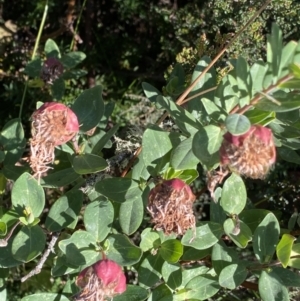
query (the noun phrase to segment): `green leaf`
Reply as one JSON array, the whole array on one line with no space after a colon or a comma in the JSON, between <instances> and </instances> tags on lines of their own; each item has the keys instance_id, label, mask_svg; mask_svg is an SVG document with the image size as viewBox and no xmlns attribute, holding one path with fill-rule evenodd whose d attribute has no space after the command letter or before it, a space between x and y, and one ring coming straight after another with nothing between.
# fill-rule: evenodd
<instances>
[{"instance_id":1,"label":"green leaf","mask_svg":"<svg viewBox=\"0 0 300 301\"><path fill-rule=\"evenodd\" d=\"M270 274L265 271L262 271L261 275L260 275L258 284L259 286L259 292L261 297L263 301L289 301L289 294L287 289L281 282L280 278L274 273Z\"/></svg>"},{"instance_id":2,"label":"green leaf","mask_svg":"<svg viewBox=\"0 0 300 301\"><path fill-rule=\"evenodd\" d=\"M219 84L215 93L214 101L218 106L222 108L228 113L239 103L238 92L238 88L236 78L230 73L223 77L221 83Z\"/></svg>"},{"instance_id":3,"label":"green leaf","mask_svg":"<svg viewBox=\"0 0 300 301\"><path fill-rule=\"evenodd\" d=\"M142 223L144 215L144 207L142 199L137 199L133 201L128 201L121 204L119 214L119 219L120 225L122 229L125 234L130 235L136 231Z\"/></svg>"},{"instance_id":4,"label":"green leaf","mask_svg":"<svg viewBox=\"0 0 300 301\"><path fill-rule=\"evenodd\" d=\"M280 267L273 267L271 273L272 274L274 273L280 278L281 282L284 286L291 287L300 287L300 277L298 273L289 269L284 268Z\"/></svg>"},{"instance_id":5,"label":"green leaf","mask_svg":"<svg viewBox=\"0 0 300 301\"><path fill-rule=\"evenodd\" d=\"M290 257L292 249L293 244L296 239L295 237L289 234L283 234L283 235L276 248L276 254L283 267L286 268L288 264Z\"/></svg>"},{"instance_id":6,"label":"green leaf","mask_svg":"<svg viewBox=\"0 0 300 301\"><path fill-rule=\"evenodd\" d=\"M119 220L122 230L125 234L130 235L134 233L139 227L141 224L143 220L144 214L144 208L142 199L137 199L133 201L128 201L121 204L119 212Z\"/></svg>"},{"instance_id":7,"label":"green leaf","mask_svg":"<svg viewBox=\"0 0 300 301\"><path fill-rule=\"evenodd\" d=\"M125 292L120 295L115 296L113 297L113 301L141 301L146 300L149 294L147 290L145 288L135 285L128 285L127 283L127 287Z\"/></svg>"},{"instance_id":8,"label":"green leaf","mask_svg":"<svg viewBox=\"0 0 300 301\"><path fill-rule=\"evenodd\" d=\"M116 261L119 264L124 266L125 265L132 265L138 262L139 262L140 259L142 255L142 250L134 245L125 235L119 234L111 234L107 239L107 241L109 245L109 247L107 251L107 257L112 260Z\"/></svg>"},{"instance_id":9,"label":"green leaf","mask_svg":"<svg viewBox=\"0 0 300 301\"><path fill-rule=\"evenodd\" d=\"M159 254L161 255L164 260L170 263L175 263L179 260L183 253L183 246L179 240L173 239L169 239L171 240L164 241L161 245L160 249L159 250Z\"/></svg>"},{"instance_id":10,"label":"green leaf","mask_svg":"<svg viewBox=\"0 0 300 301\"><path fill-rule=\"evenodd\" d=\"M281 59L280 63L279 74L279 78L281 78L288 74L289 74L290 70L289 69L290 64L293 62L294 56L296 50L297 44L295 41L289 41L284 47L282 51Z\"/></svg>"},{"instance_id":11,"label":"green leaf","mask_svg":"<svg viewBox=\"0 0 300 301\"><path fill-rule=\"evenodd\" d=\"M62 56L61 60L60 60L64 67L70 69L75 67L80 63L86 58L86 54L82 52L78 51L74 51L69 53L68 53Z\"/></svg>"},{"instance_id":12,"label":"green leaf","mask_svg":"<svg viewBox=\"0 0 300 301\"><path fill-rule=\"evenodd\" d=\"M221 271L232 263L236 263L239 259L238 254L235 249L227 247L224 243L223 241L219 241L218 243L213 246L211 255L212 263L214 269L217 274L220 275Z\"/></svg>"},{"instance_id":13,"label":"green leaf","mask_svg":"<svg viewBox=\"0 0 300 301\"><path fill-rule=\"evenodd\" d=\"M194 248L185 246L184 249L183 256L182 254L181 260L186 261L197 261L204 258L209 255L211 254L211 248L206 249L202 250L198 250Z\"/></svg>"},{"instance_id":14,"label":"green leaf","mask_svg":"<svg viewBox=\"0 0 300 301\"><path fill-rule=\"evenodd\" d=\"M163 265L161 270L162 276L165 282L170 288L174 290L180 286L182 282L182 273L180 264L172 264L166 261Z\"/></svg>"},{"instance_id":15,"label":"green leaf","mask_svg":"<svg viewBox=\"0 0 300 301\"><path fill-rule=\"evenodd\" d=\"M12 191L12 204L13 206L20 216L24 215L23 211L27 206L30 210L34 217L38 217L42 212L44 208L45 204L45 197L43 189L33 177L28 173L23 173L17 180L14 185Z\"/></svg>"},{"instance_id":16,"label":"green leaf","mask_svg":"<svg viewBox=\"0 0 300 301\"><path fill-rule=\"evenodd\" d=\"M45 44L44 50L48 59L50 57L60 58L61 56L60 51L56 43L51 39L47 39L46 43Z\"/></svg>"},{"instance_id":17,"label":"green leaf","mask_svg":"<svg viewBox=\"0 0 300 301\"><path fill-rule=\"evenodd\" d=\"M160 280L161 276L161 270L164 263L164 261L161 256L157 255L155 256L151 254L149 254L142 262L138 269L138 282L144 286L147 287L151 287L153 286Z\"/></svg>"},{"instance_id":18,"label":"green leaf","mask_svg":"<svg viewBox=\"0 0 300 301\"><path fill-rule=\"evenodd\" d=\"M144 163L147 167L147 171L154 176L162 170L169 161L170 155L170 151L180 143L180 140L176 141L172 141L169 133L154 129L148 129L144 132L142 141L143 155L143 159Z\"/></svg>"},{"instance_id":19,"label":"green leaf","mask_svg":"<svg viewBox=\"0 0 300 301\"><path fill-rule=\"evenodd\" d=\"M97 140L96 144L93 146L92 150L92 154L96 154L94 155L100 154L100 153L105 146L115 134L119 128L119 125L115 125L104 134L101 138Z\"/></svg>"},{"instance_id":20,"label":"green leaf","mask_svg":"<svg viewBox=\"0 0 300 301\"><path fill-rule=\"evenodd\" d=\"M234 263L227 266L222 270L219 276L219 283L221 286L229 289L232 290L239 286L246 279L248 272L246 268L243 264Z\"/></svg>"},{"instance_id":21,"label":"green leaf","mask_svg":"<svg viewBox=\"0 0 300 301\"><path fill-rule=\"evenodd\" d=\"M221 206L219 202L219 198L218 195L221 195L222 191L222 188L218 187L215 191L215 202L210 202L210 221L222 224L226 219L227 215L223 208Z\"/></svg>"},{"instance_id":22,"label":"green leaf","mask_svg":"<svg viewBox=\"0 0 300 301\"><path fill-rule=\"evenodd\" d=\"M211 117L212 119L219 120L221 115L221 109L211 100L204 97L201 100L205 110L206 110L207 115Z\"/></svg>"},{"instance_id":23,"label":"green leaf","mask_svg":"<svg viewBox=\"0 0 300 301\"><path fill-rule=\"evenodd\" d=\"M298 78L293 78L285 82L280 84L279 87L282 89L298 89L300 85L300 79Z\"/></svg>"},{"instance_id":24,"label":"green leaf","mask_svg":"<svg viewBox=\"0 0 300 301\"><path fill-rule=\"evenodd\" d=\"M42 62L40 58L35 58L35 59L29 62L26 66L24 70L24 71L28 76L33 78L41 76L40 75Z\"/></svg>"},{"instance_id":25,"label":"green leaf","mask_svg":"<svg viewBox=\"0 0 300 301\"><path fill-rule=\"evenodd\" d=\"M263 81L268 68L266 64L262 61L257 61L251 66L250 71L251 78L252 82L252 95L256 94L255 93L263 90Z\"/></svg>"},{"instance_id":26,"label":"green leaf","mask_svg":"<svg viewBox=\"0 0 300 301\"><path fill-rule=\"evenodd\" d=\"M288 162L299 164L300 164L300 157L297 153L297 152L291 149L284 147L279 147L281 148L277 148L277 152L280 157L284 160Z\"/></svg>"},{"instance_id":27,"label":"green leaf","mask_svg":"<svg viewBox=\"0 0 300 301\"><path fill-rule=\"evenodd\" d=\"M11 120L5 124L1 132L0 139L0 145L2 146L2 150L5 154L4 165L14 165L19 160L23 153L26 144L26 140L25 140L23 127L20 119L16 118Z\"/></svg>"},{"instance_id":28,"label":"green leaf","mask_svg":"<svg viewBox=\"0 0 300 301\"><path fill-rule=\"evenodd\" d=\"M83 200L83 195L82 191L75 189L77 190L72 190L68 192L64 195L59 198L52 206L47 216L45 223L46 228L51 232L57 232L67 227L72 223L77 220L77 216L78 216L81 209L82 204Z\"/></svg>"},{"instance_id":29,"label":"green leaf","mask_svg":"<svg viewBox=\"0 0 300 301\"><path fill-rule=\"evenodd\" d=\"M280 227L277 219L273 213L268 213L263 220L258 226L254 233L253 240L253 248L256 256L258 260L262 263L266 263L270 261L272 257L275 252L276 248L279 238Z\"/></svg>"},{"instance_id":30,"label":"green leaf","mask_svg":"<svg viewBox=\"0 0 300 301\"><path fill-rule=\"evenodd\" d=\"M248 244L248 242L252 240L252 233L250 229L244 222L240 221L239 222L239 232L238 234L234 234L235 229L236 227L236 223L232 220L234 219L228 218L224 223L224 230L225 232L236 245L240 248L245 248Z\"/></svg>"},{"instance_id":31,"label":"green leaf","mask_svg":"<svg viewBox=\"0 0 300 301\"><path fill-rule=\"evenodd\" d=\"M96 86L94 87L83 91L80 95L75 101L71 108L75 113L78 118L79 123L81 132L86 132L97 126L103 115L104 111L104 103L102 97L102 86Z\"/></svg>"},{"instance_id":32,"label":"green leaf","mask_svg":"<svg viewBox=\"0 0 300 301\"><path fill-rule=\"evenodd\" d=\"M249 210L244 210L240 213L239 218L241 220L246 224L248 225L252 232L254 232L259 224L260 224L265 217L266 215L270 213L270 211L263 209L247 209Z\"/></svg>"},{"instance_id":33,"label":"green leaf","mask_svg":"<svg viewBox=\"0 0 300 301\"><path fill-rule=\"evenodd\" d=\"M156 102L157 96L162 94L161 93L161 92L154 87L148 83L146 82L142 82L142 87L147 98L152 102Z\"/></svg>"},{"instance_id":34,"label":"green leaf","mask_svg":"<svg viewBox=\"0 0 300 301\"><path fill-rule=\"evenodd\" d=\"M24 262L29 262L40 254L41 254L45 247L46 241L46 237L41 227L37 225L32 227L23 227L17 234L13 239L12 248L12 253L15 259Z\"/></svg>"},{"instance_id":35,"label":"green leaf","mask_svg":"<svg viewBox=\"0 0 300 301\"><path fill-rule=\"evenodd\" d=\"M237 136L240 135L244 134L250 130L251 124L249 120L246 116L238 114L231 114L226 118L225 123L225 125L228 131L232 134Z\"/></svg>"},{"instance_id":36,"label":"green leaf","mask_svg":"<svg viewBox=\"0 0 300 301\"><path fill-rule=\"evenodd\" d=\"M196 132L199 127L200 129L200 125L196 120L193 115L186 110L179 106L171 99L167 97L159 96L158 95L157 100L157 101L163 108L167 110L171 117L173 117L174 121L179 128L183 133L184 135L188 137L192 134Z\"/></svg>"},{"instance_id":37,"label":"green leaf","mask_svg":"<svg viewBox=\"0 0 300 301\"><path fill-rule=\"evenodd\" d=\"M283 112L287 112L299 109L300 107L300 95L295 94L291 93L284 93L280 92L276 93L276 91L272 96L275 100L281 104L279 105L273 102L266 97L261 99L254 107L258 109L264 111Z\"/></svg>"},{"instance_id":38,"label":"green leaf","mask_svg":"<svg viewBox=\"0 0 300 301\"><path fill-rule=\"evenodd\" d=\"M108 198L116 202L122 203L126 201L131 201L140 200L142 195L142 190L140 189L139 182L132 180L128 178L107 178L96 183L95 188L96 190Z\"/></svg>"},{"instance_id":39,"label":"green leaf","mask_svg":"<svg viewBox=\"0 0 300 301\"><path fill-rule=\"evenodd\" d=\"M220 204L226 213L231 214L236 214L238 215L244 208L246 204L247 199L247 195L245 185L242 179L238 174L232 173L230 177L226 179L225 183L224 183L222 191Z\"/></svg>"},{"instance_id":40,"label":"green leaf","mask_svg":"<svg viewBox=\"0 0 300 301\"><path fill-rule=\"evenodd\" d=\"M59 77L61 78L56 79L51 86L51 94L53 99L56 100L61 100L63 98L65 91L65 83L63 79L63 78Z\"/></svg>"},{"instance_id":41,"label":"green leaf","mask_svg":"<svg viewBox=\"0 0 300 301\"><path fill-rule=\"evenodd\" d=\"M144 162L143 157L143 150L142 150L137 159L137 161L132 170L132 179L135 180L140 181L141 179L146 181L150 176L150 174L147 169L147 167Z\"/></svg>"},{"instance_id":42,"label":"green leaf","mask_svg":"<svg viewBox=\"0 0 300 301\"><path fill-rule=\"evenodd\" d=\"M145 252L153 248L158 248L160 245L160 238L158 233L150 228L145 228L141 234L141 238L140 247L141 248L143 252Z\"/></svg>"},{"instance_id":43,"label":"green leaf","mask_svg":"<svg viewBox=\"0 0 300 301\"><path fill-rule=\"evenodd\" d=\"M267 124L274 119L275 119L276 115L274 112L262 111L255 108L251 110L250 110L245 113L245 115L249 120L251 124L258 124L265 125Z\"/></svg>"},{"instance_id":44,"label":"green leaf","mask_svg":"<svg viewBox=\"0 0 300 301\"><path fill-rule=\"evenodd\" d=\"M201 250L206 249L216 244L224 232L223 231L222 225L212 222L198 222L196 228L196 232L195 229L189 229L184 235L182 239L181 243L186 246L190 246L196 249Z\"/></svg>"},{"instance_id":45,"label":"green leaf","mask_svg":"<svg viewBox=\"0 0 300 301\"><path fill-rule=\"evenodd\" d=\"M188 282L185 288L187 291L185 295L185 299L183 300L194 300L192 299L201 300L205 300L212 297L213 296L218 292L220 288L217 277L214 277L210 275L199 275L194 278Z\"/></svg>"},{"instance_id":46,"label":"green leaf","mask_svg":"<svg viewBox=\"0 0 300 301\"><path fill-rule=\"evenodd\" d=\"M98 172L105 169L108 165L106 161L106 160L99 156L92 154L82 154L74 157L73 160L72 165L75 171L79 174L88 174Z\"/></svg>"},{"instance_id":47,"label":"green leaf","mask_svg":"<svg viewBox=\"0 0 300 301\"><path fill-rule=\"evenodd\" d=\"M93 263L98 256L98 252L96 250L95 243L96 245L95 237L88 232L79 230L74 232L70 238L62 240L58 243L60 249L66 256L66 264L73 268L82 265L87 265Z\"/></svg>"},{"instance_id":48,"label":"green leaf","mask_svg":"<svg viewBox=\"0 0 300 301\"><path fill-rule=\"evenodd\" d=\"M84 224L87 232L91 233L95 238L96 240L100 242L104 240L110 232L114 217L114 209L112 203L102 197L100 200L96 200L86 206L84 214Z\"/></svg>"},{"instance_id":49,"label":"green leaf","mask_svg":"<svg viewBox=\"0 0 300 301\"><path fill-rule=\"evenodd\" d=\"M269 69L268 73L271 73L273 78L272 82L274 85L278 81L280 73L280 69L282 52L282 32L279 28L277 24L273 23L272 26L272 30L271 35L267 35L267 61L269 65Z\"/></svg>"},{"instance_id":50,"label":"green leaf","mask_svg":"<svg viewBox=\"0 0 300 301\"><path fill-rule=\"evenodd\" d=\"M194 154L200 161L203 164L209 169L217 166L220 160L219 157L219 150L221 146L223 138L223 133L220 127L212 125L208 125L200 130L196 133L193 140L192 149Z\"/></svg>"},{"instance_id":51,"label":"green leaf","mask_svg":"<svg viewBox=\"0 0 300 301\"><path fill-rule=\"evenodd\" d=\"M41 186L49 188L57 188L65 186L77 181L82 177L76 173L73 168L67 168L62 170L61 170L50 173L46 176L41 179L40 182Z\"/></svg>"},{"instance_id":52,"label":"green leaf","mask_svg":"<svg viewBox=\"0 0 300 301\"><path fill-rule=\"evenodd\" d=\"M209 270L209 268L205 266L194 265L192 266L185 266L185 267L182 271L182 285L183 287L187 285L186 284L194 278L200 275L206 275Z\"/></svg>"},{"instance_id":53,"label":"green leaf","mask_svg":"<svg viewBox=\"0 0 300 301\"><path fill-rule=\"evenodd\" d=\"M239 91L239 103L241 107L248 105L252 96L252 80L250 74L249 65L248 65L246 60L242 57L238 57L236 64L235 70L236 74L237 83Z\"/></svg>"},{"instance_id":54,"label":"green leaf","mask_svg":"<svg viewBox=\"0 0 300 301\"><path fill-rule=\"evenodd\" d=\"M24 263L16 259L15 258L13 255L12 248L13 240L15 236L12 236L8 241L8 245L3 247L3 246L1 247L0 258L0 268L9 268L21 265Z\"/></svg>"},{"instance_id":55,"label":"green leaf","mask_svg":"<svg viewBox=\"0 0 300 301\"><path fill-rule=\"evenodd\" d=\"M48 301L67 301L70 299L60 294L50 293L37 293L37 294L26 296L21 299L21 301L41 301L39 300Z\"/></svg>"},{"instance_id":56,"label":"green leaf","mask_svg":"<svg viewBox=\"0 0 300 301\"><path fill-rule=\"evenodd\" d=\"M206 90L215 86L216 86L216 73L214 68L210 68L201 79L197 83L190 93L189 93L188 97L191 97L198 93ZM205 117L203 113L204 112L203 107L201 100L202 96L197 96L188 102L187 105L188 111L191 112L196 119L201 122L203 121ZM206 67L210 64L211 60L208 56L203 56L198 62L194 69L191 81L192 82L203 72ZM207 99L213 100L214 95L214 91L204 94Z\"/></svg>"},{"instance_id":57,"label":"green leaf","mask_svg":"<svg viewBox=\"0 0 300 301\"><path fill-rule=\"evenodd\" d=\"M196 169L196 167L199 162L198 158L193 154L192 147L193 137L190 137L180 142L180 144L172 150L170 162L171 166L176 170Z\"/></svg>"},{"instance_id":58,"label":"green leaf","mask_svg":"<svg viewBox=\"0 0 300 301\"><path fill-rule=\"evenodd\" d=\"M297 244L293 244L292 249L290 256L290 259L288 263L288 266L298 269L300 269L300 243L295 243Z\"/></svg>"},{"instance_id":59,"label":"green leaf","mask_svg":"<svg viewBox=\"0 0 300 301\"><path fill-rule=\"evenodd\" d=\"M151 287L151 293L147 301L158 301L163 300L167 301L168 299L165 298L170 298L170 301L174 300L173 299L173 295L169 287L164 283L162 283L154 288L153 290Z\"/></svg>"}]
</instances>

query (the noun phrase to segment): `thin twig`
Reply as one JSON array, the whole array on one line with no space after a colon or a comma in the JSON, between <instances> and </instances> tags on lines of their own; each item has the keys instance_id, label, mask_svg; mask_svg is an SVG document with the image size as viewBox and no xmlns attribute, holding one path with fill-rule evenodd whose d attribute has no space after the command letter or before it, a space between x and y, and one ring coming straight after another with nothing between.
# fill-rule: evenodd
<instances>
[{"instance_id":1,"label":"thin twig","mask_svg":"<svg viewBox=\"0 0 300 301\"><path fill-rule=\"evenodd\" d=\"M21 278L21 282L23 282L27 280L29 278L35 275L40 273L44 264L48 257L51 251L52 252L54 253L53 249L56 242L59 237L60 233L61 232L55 232L57 233L53 233L52 238L48 245L48 247L40 259L36 267L26 275L25 276Z\"/></svg>"}]
</instances>

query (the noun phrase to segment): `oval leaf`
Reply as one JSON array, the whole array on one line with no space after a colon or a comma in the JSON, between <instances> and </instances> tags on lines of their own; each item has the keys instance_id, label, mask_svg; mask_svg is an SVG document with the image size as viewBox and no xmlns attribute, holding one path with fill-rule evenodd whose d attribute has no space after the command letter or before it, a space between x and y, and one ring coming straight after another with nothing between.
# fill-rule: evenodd
<instances>
[{"instance_id":1,"label":"oval leaf","mask_svg":"<svg viewBox=\"0 0 300 301\"><path fill-rule=\"evenodd\" d=\"M141 190L137 181L132 180L128 178L106 178L101 181L97 182L95 186L96 191L97 191L113 201L121 203L127 201L132 201L136 200L141 199L142 194L142 190Z\"/></svg>"},{"instance_id":2,"label":"oval leaf","mask_svg":"<svg viewBox=\"0 0 300 301\"><path fill-rule=\"evenodd\" d=\"M244 134L250 130L251 124L249 120L246 116L238 114L232 114L228 116L225 121L225 125L228 131L232 134L237 136L240 135Z\"/></svg>"},{"instance_id":3,"label":"oval leaf","mask_svg":"<svg viewBox=\"0 0 300 301\"><path fill-rule=\"evenodd\" d=\"M159 250L159 254L161 255L164 260L170 263L175 263L179 260L183 253L183 246L179 240L173 239L169 239L171 240L167 240L161 244L161 246Z\"/></svg>"},{"instance_id":4,"label":"oval leaf","mask_svg":"<svg viewBox=\"0 0 300 301\"><path fill-rule=\"evenodd\" d=\"M23 227L17 234L13 239L12 248L12 253L15 259L24 262L29 262L40 254L41 254L45 247L46 237L43 231L40 226L37 225L32 227Z\"/></svg>"},{"instance_id":5,"label":"oval leaf","mask_svg":"<svg viewBox=\"0 0 300 301\"><path fill-rule=\"evenodd\" d=\"M236 225L232 219L228 218L224 223L224 230L225 232L237 246L241 248L245 248L248 244L248 242L252 240L252 233L250 229L244 222L240 221L239 222L239 233L235 235L234 233Z\"/></svg>"},{"instance_id":6,"label":"oval leaf","mask_svg":"<svg viewBox=\"0 0 300 301\"><path fill-rule=\"evenodd\" d=\"M254 232L253 241L253 247L255 254L257 258L261 263L265 263L270 261L276 249L277 244L279 239L280 227L278 221L273 213L268 213L265 217Z\"/></svg>"},{"instance_id":7,"label":"oval leaf","mask_svg":"<svg viewBox=\"0 0 300 301\"><path fill-rule=\"evenodd\" d=\"M283 267L286 268L287 266L291 255L292 249L293 244L296 239L295 237L289 234L283 234L283 235L276 248L276 254Z\"/></svg>"},{"instance_id":8,"label":"oval leaf","mask_svg":"<svg viewBox=\"0 0 300 301\"><path fill-rule=\"evenodd\" d=\"M69 301L69 298L68 298L64 296L59 294L49 293L37 293L37 294L26 296L21 299L21 301L38 301L42 300L45 301Z\"/></svg>"},{"instance_id":9,"label":"oval leaf","mask_svg":"<svg viewBox=\"0 0 300 301\"><path fill-rule=\"evenodd\" d=\"M189 229L185 234L182 239L182 244L186 246L190 246L196 249L201 250L206 249L212 246L217 243L222 234L224 233L222 225L212 222L201 222L197 224L196 231L194 230L196 229Z\"/></svg>"},{"instance_id":10,"label":"oval leaf","mask_svg":"<svg viewBox=\"0 0 300 301\"><path fill-rule=\"evenodd\" d=\"M119 214L119 219L120 225L122 229L125 234L130 235L136 231L138 229L142 222L144 215L144 207L142 199L137 199L133 201L128 201L121 204Z\"/></svg>"},{"instance_id":11,"label":"oval leaf","mask_svg":"<svg viewBox=\"0 0 300 301\"><path fill-rule=\"evenodd\" d=\"M126 236L119 234L113 234L108 237L107 241L109 245L109 248L107 252L107 257L112 260L116 261L119 264L124 266L125 265L132 265L138 262L140 259L142 255L142 250L131 243L131 242Z\"/></svg>"},{"instance_id":12,"label":"oval leaf","mask_svg":"<svg viewBox=\"0 0 300 301\"><path fill-rule=\"evenodd\" d=\"M92 154L83 154L81 155L75 156L73 160L73 167L76 173L81 174L86 174L98 172L105 169L108 165L105 159L96 155Z\"/></svg>"},{"instance_id":13,"label":"oval leaf","mask_svg":"<svg viewBox=\"0 0 300 301\"><path fill-rule=\"evenodd\" d=\"M60 197L53 205L50 210L45 222L46 228L51 232L55 232L60 231L68 226L76 220L81 208L83 200L83 195L82 191L77 190L73 190Z\"/></svg>"},{"instance_id":14,"label":"oval leaf","mask_svg":"<svg viewBox=\"0 0 300 301\"><path fill-rule=\"evenodd\" d=\"M13 206L20 216L24 215L23 211L26 207L30 210L34 217L38 217L42 212L44 208L45 204L45 197L43 189L33 177L33 176L25 172L17 179L13 187L12 192L12 202Z\"/></svg>"},{"instance_id":15,"label":"oval leaf","mask_svg":"<svg viewBox=\"0 0 300 301\"><path fill-rule=\"evenodd\" d=\"M223 186L220 204L226 213L231 214L236 214L238 215L244 208L246 204L247 199L247 195L245 185L242 179L238 174L232 173L232 175L228 178L226 180Z\"/></svg>"},{"instance_id":16,"label":"oval leaf","mask_svg":"<svg viewBox=\"0 0 300 301\"><path fill-rule=\"evenodd\" d=\"M219 284L223 287L233 290L234 289L238 286L246 279L248 272L245 266L241 264L234 263L225 267L221 272L219 276Z\"/></svg>"},{"instance_id":17,"label":"oval leaf","mask_svg":"<svg viewBox=\"0 0 300 301\"><path fill-rule=\"evenodd\" d=\"M112 203L102 197L102 199L94 201L87 206L84 213L84 223L86 230L94 236L96 240L100 242L104 240L108 234L110 232L114 217L114 209Z\"/></svg>"},{"instance_id":18,"label":"oval leaf","mask_svg":"<svg viewBox=\"0 0 300 301\"><path fill-rule=\"evenodd\" d=\"M88 89L81 93L79 97L75 101L71 108L75 113L78 119L80 125L80 129L82 132L86 132L90 130L96 126L99 122L104 113L104 103L102 97L102 86L95 86L95 87Z\"/></svg>"},{"instance_id":19,"label":"oval leaf","mask_svg":"<svg viewBox=\"0 0 300 301\"><path fill-rule=\"evenodd\" d=\"M219 127L212 125L208 125L196 133L193 140L192 149L195 156L199 159L202 164L206 165L208 169L213 167L220 162L219 154L219 150L223 139L222 131Z\"/></svg>"}]
</instances>

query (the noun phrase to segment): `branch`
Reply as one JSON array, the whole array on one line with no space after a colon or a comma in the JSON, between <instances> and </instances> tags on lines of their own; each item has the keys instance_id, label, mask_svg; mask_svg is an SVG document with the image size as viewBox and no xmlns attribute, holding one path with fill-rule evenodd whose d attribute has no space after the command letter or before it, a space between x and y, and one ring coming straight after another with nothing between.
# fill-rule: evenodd
<instances>
[{"instance_id":1,"label":"branch","mask_svg":"<svg viewBox=\"0 0 300 301\"><path fill-rule=\"evenodd\" d=\"M53 249L56 242L60 234L60 232L55 232L57 233L53 233L51 241L49 242L48 247L40 259L37 265L33 270L23 277L21 278L21 282L23 282L27 280L29 278L35 275L40 273L44 264L48 257L51 251L52 252L54 253Z\"/></svg>"}]
</instances>

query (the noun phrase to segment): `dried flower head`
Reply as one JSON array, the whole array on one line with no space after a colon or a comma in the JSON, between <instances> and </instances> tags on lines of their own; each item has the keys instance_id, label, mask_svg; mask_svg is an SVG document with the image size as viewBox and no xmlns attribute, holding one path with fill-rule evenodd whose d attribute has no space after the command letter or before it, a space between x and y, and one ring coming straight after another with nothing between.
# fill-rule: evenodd
<instances>
[{"instance_id":1,"label":"dried flower head","mask_svg":"<svg viewBox=\"0 0 300 301\"><path fill-rule=\"evenodd\" d=\"M51 57L45 60L43 65L41 69L41 73L40 75L42 79L45 83L51 84L63 73L64 69L63 65L62 64L57 58Z\"/></svg>"},{"instance_id":2,"label":"dried flower head","mask_svg":"<svg viewBox=\"0 0 300 301\"><path fill-rule=\"evenodd\" d=\"M228 132L224 135L224 139L220 148L221 166L227 166L231 169L240 174L255 179L264 179L271 167L276 162L276 149L274 144L272 132L271 130L260 125L252 125L249 131L242 135L237 136L233 135Z\"/></svg>"},{"instance_id":3,"label":"dried flower head","mask_svg":"<svg viewBox=\"0 0 300 301\"><path fill-rule=\"evenodd\" d=\"M76 300L89 301L100 301L110 299L119 294L123 293L126 289L126 278L123 272L121 267L115 262L111 260L105 259L97 262L93 265L83 270L79 275L76 281L76 285L82 289L79 294L76 298Z\"/></svg>"},{"instance_id":4,"label":"dried flower head","mask_svg":"<svg viewBox=\"0 0 300 301\"><path fill-rule=\"evenodd\" d=\"M30 165L35 174L39 176L44 173L51 167L47 166L54 161L54 147L66 143L74 137L79 130L79 125L77 117L73 111L63 104L54 102L47 102L32 114L32 138L30 141Z\"/></svg>"},{"instance_id":5,"label":"dried flower head","mask_svg":"<svg viewBox=\"0 0 300 301\"><path fill-rule=\"evenodd\" d=\"M195 228L195 217L193 213L193 204L195 200L195 197L191 190L191 188L180 179L173 179L171 180L166 180L158 184L150 191L147 208L151 215L152 219L151 221L155 224L154 229L163 230L165 234L169 235L173 232L178 235L182 235L190 228Z\"/></svg>"}]
</instances>

